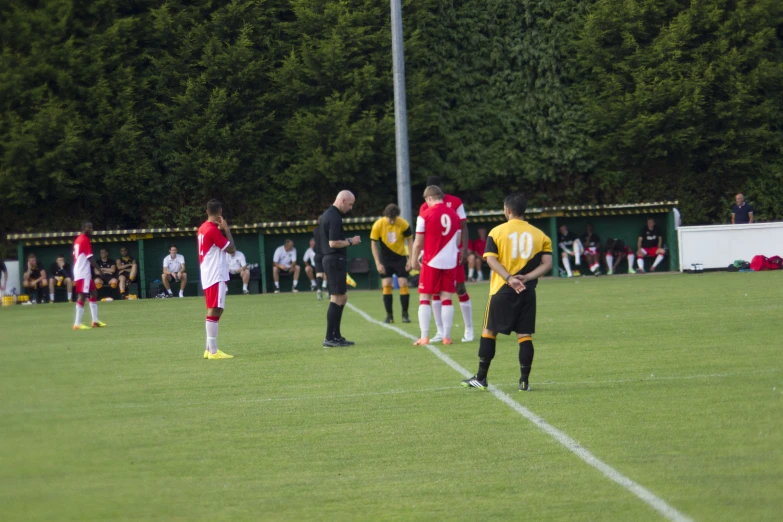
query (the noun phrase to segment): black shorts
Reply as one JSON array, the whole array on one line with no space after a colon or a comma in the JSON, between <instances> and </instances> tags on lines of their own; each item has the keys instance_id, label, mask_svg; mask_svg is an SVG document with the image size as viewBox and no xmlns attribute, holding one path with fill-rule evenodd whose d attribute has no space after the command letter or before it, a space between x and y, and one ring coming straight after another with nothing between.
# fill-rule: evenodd
<instances>
[{"instance_id":1,"label":"black shorts","mask_svg":"<svg viewBox=\"0 0 783 522\"><path fill-rule=\"evenodd\" d=\"M123 271L119 273L117 277L119 280L119 277L124 276L128 281L130 280L131 272L129 271Z\"/></svg>"},{"instance_id":2,"label":"black shorts","mask_svg":"<svg viewBox=\"0 0 783 522\"><path fill-rule=\"evenodd\" d=\"M110 284L111 280L115 279L117 276L109 274L101 274L99 277L103 283L104 284Z\"/></svg>"},{"instance_id":3,"label":"black shorts","mask_svg":"<svg viewBox=\"0 0 783 522\"><path fill-rule=\"evenodd\" d=\"M322 260L324 271L327 277L327 286L330 294L335 295L343 295L347 293L347 286L346 282L347 270L347 262L345 256L336 254L325 255Z\"/></svg>"},{"instance_id":4,"label":"black shorts","mask_svg":"<svg viewBox=\"0 0 783 522\"><path fill-rule=\"evenodd\" d=\"M316 254L314 257L313 263L314 267L316 273L324 273L323 263L322 262L323 258L323 254Z\"/></svg>"},{"instance_id":5,"label":"black shorts","mask_svg":"<svg viewBox=\"0 0 783 522\"><path fill-rule=\"evenodd\" d=\"M229 273L229 280L242 280L242 276L241 272L237 273Z\"/></svg>"},{"instance_id":6,"label":"black shorts","mask_svg":"<svg viewBox=\"0 0 783 522\"><path fill-rule=\"evenodd\" d=\"M381 261L385 270L385 274L380 274L382 278L387 278L391 277L396 274L398 278L408 278L408 273L406 269L406 265L407 261L405 257L400 256L396 259L390 259L382 258Z\"/></svg>"},{"instance_id":7,"label":"black shorts","mask_svg":"<svg viewBox=\"0 0 783 522\"><path fill-rule=\"evenodd\" d=\"M490 296L485 313L484 328L494 332L508 335L512 332L531 334L535 333L536 305L536 296L535 289L528 289L517 295L511 288L504 288L494 295Z\"/></svg>"}]
</instances>

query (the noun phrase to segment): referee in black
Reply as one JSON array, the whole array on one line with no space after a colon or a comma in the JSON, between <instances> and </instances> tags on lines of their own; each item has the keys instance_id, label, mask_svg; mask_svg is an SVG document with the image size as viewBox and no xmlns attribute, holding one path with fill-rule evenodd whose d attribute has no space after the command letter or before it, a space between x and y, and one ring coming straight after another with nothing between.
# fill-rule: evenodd
<instances>
[{"instance_id":1,"label":"referee in black","mask_svg":"<svg viewBox=\"0 0 783 522\"><path fill-rule=\"evenodd\" d=\"M356 198L350 191L344 190L338 194L333 205L326 210L319 219L320 225L318 229L319 240L316 241L318 252L323 255L322 262L327 281L327 286L330 293L330 302L327 314L327 329L325 339L323 343L323 347L338 347L351 346L356 343L346 340L342 335L340 329L342 315L347 299L347 287L346 283L347 271L347 247L359 244L361 240L359 235L346 239L343 232L342 219L352 208Z\"/></svg>"}]
</instances>

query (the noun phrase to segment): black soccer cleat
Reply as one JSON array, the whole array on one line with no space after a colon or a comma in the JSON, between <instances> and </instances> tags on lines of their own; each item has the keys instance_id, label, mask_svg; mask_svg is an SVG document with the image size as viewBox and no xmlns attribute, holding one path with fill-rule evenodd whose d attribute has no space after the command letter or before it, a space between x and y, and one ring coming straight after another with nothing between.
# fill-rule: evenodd
<instances>
[{"instance_id":1,"label":"black soccer cleat","mask_svg":"<svg viewBox=\"0 0 783 522\"><path fill-rule=\"evenodd\" d=\"M336 338L335 342L339 343L338 346L345 347L350 346L354 346L355 342L347 340L343 337L341 337L337 339Z\"/></svg>"},{"instance_id":2,"label":"black soccer cleat","mask_svg":"<svg viewBox=\"0 0 783 522\"><path fill-rule=\"evenodd\" d=\"M521 377L519 384L518 391L530 391L529 381L525 379L523 380Z\"/></svg>"},{"instance_id":3,"label":"black soccer cleat","mask_svg":"<svg viewBox=\"0 0 783 522\"><path fill-rule=\"evenodd\" d=\"M476 375L471 378L461 381L461 385L466 388L474 388L485 391L488 390L488 384L486 378L479 380Z\"/></svg>"},{"instance_id":4,"label":"black soccer cleat","mask_svg":"<svg viewBox=\"0 0 783 522\"><path fill-rule=\"evenodd\" d=\"M394 322L393 316L389 315L388 314L384 321L385 324L393 324Z\"/></svg>"},{"instance_id":5,"label":"black soccer cleat","mask_svg":"<svg viewBox=\"0 0 783 522\"><path fill-rule=\"evenodd\" d=\"M406 314L402 316L402 323L411 323L411 321L408 315Z\"/></svg>"},{"instance_id":6,"label":"black soccer cleat","mask_svg":"<svg viewBox=\"0 0 783 522\"><path fill-rule=\"evenodd\" d=\"M336 340L331 340L325 339L323 343L323 347L328 348L334 347L338 347L343 346Z\"/></svg>"}]
</instances>

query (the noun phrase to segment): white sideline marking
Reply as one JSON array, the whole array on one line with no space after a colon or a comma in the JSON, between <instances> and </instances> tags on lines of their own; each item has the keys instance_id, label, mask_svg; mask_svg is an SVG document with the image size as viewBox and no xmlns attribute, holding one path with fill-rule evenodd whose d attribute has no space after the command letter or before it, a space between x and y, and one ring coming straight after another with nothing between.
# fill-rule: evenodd
<instances>
[{"instance_id":1,"label":"white sideline marking","mask_svg":"<svg viewBox=\"0 0 783 522\"><path fill-rule=\"evenodd\" d=\"M551 425L542 418L512 399L512 398L490 383L489 392L535 425L585 462L599 471L608 478L632 493L667 519L676 522L692 522L692 519L677 510L645 488L624 475L599 459L565 433ZM426 348L458 373L467 378L474 375L433 345L427 344ZM377 320L352 304L347 302L348 307L368 321L394 331L403 336L412 340L417 340L415 336L396 327Z\"/></svg>"}]
</instances>

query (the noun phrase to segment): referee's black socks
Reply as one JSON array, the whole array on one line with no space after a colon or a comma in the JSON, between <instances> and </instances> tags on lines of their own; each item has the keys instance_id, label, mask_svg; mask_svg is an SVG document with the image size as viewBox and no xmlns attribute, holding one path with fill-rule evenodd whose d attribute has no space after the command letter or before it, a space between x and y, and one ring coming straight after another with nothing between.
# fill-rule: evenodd
<instances>
[{"instance_id":1,"label":"referee's black socks","mask_svg":"<svg viewBox=\"0 0 783 522\"><path fill-rule=\"evenodd\" d=\"M327 312L327 324L326 341L336 340L335 331L339 332L339 324L341 317L342 307L334 302L330 302Z\"/></svg>"},{"instance_id":2,"label":"referee's black socks","mask_svg":"<svg viewBox=\"0 0 783 522\"><path fill-rule=\"evenodd\" d=\"M519 359L521 375L521 381L528 382L534 356L534 348L531 336L525 336L518 339L519 347Z\"/></svg>"},{"instance_id":3,"label":"referee's black socks","mask_svg":"<svg viewBox=\"0 0 783 522\"><path fill-rule=\"evenodd\" d=\"M391 285L382 287L383 297L383 302L388 317L393 315L392 303L393 305L393 289Z\"/></svg>"},{"instance_id":4,"label":"referee's black socks","mask_svg":"<svg viewBox=\"0 0 783 522\"><path fill-rule=\"evenodd\" d=\"M482 333L480 341L478 354L479 358L479 367L476 376L477 380L482 380L486 378L491 362L495 355L496 349L496 338L497 337Z\"/></svg>"},{"instance_id":5,"label":"referee's black socks","mask_svg":"<svg viewBox=\"0 0 783 522\"><path fill-rule=\"evenodd\" d=\"M341 320L345 305L337 305L338 309L337 314L337 319L335 324L334 333L334 340L342 338L341 329Z\"/></svg>"}]
</instances>

